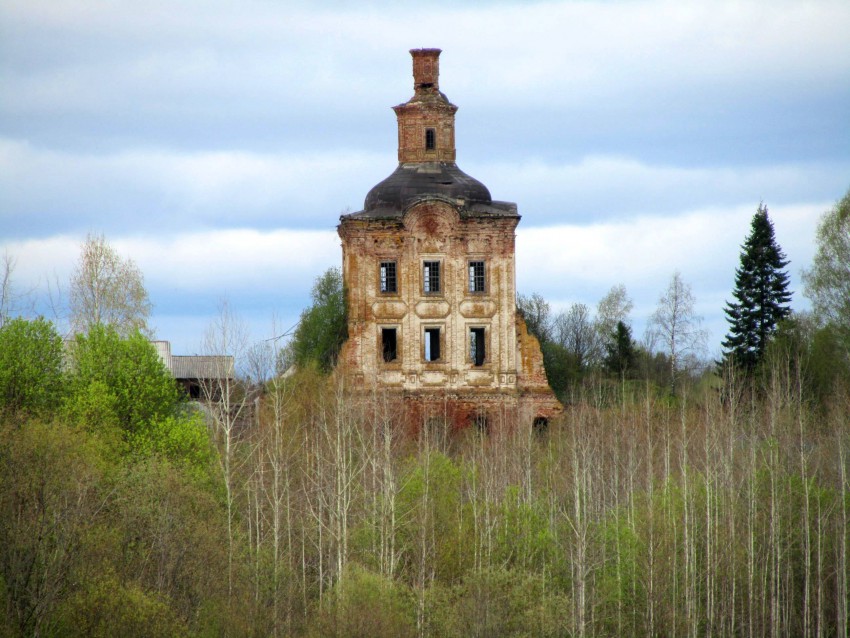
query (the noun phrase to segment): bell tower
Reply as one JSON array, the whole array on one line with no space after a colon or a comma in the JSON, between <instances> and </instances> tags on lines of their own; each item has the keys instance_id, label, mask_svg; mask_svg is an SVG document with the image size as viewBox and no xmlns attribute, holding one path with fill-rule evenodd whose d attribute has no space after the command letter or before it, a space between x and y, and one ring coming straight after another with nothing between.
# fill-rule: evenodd
<instances>
[{"instance_id":1,"label":"bell tower","mask_svg":"<svg viewBox=\"0 0 850 638\"><path fill-rule=\"evenodd\" d=\"M434 419L456 429L472 425L486 432L489 422L539 424L562 410L547 383L540 346L516 311L515 229L520 220L515 203L494 200L486 185L460 170L455 161L455 114L457 109L439 89L439 48L411 49L415 95L395 108L398 128L398 164L391 174L368 191L362 210L341 215L338 230L342 246L344 288L347 293L348 337L339 356L342 367L352 374L353 387L365 397L368 389L380 389L404 408L401 413L413 431Z\"/></svg>"},{"instance_id":2,"label":"bell tower","mask_svg":"<svg viewBox=\"0 0 850 638\"><path fill-rule=\"evenodd\" d=\"M400 163L443 162L454 162L456 158L454 126L455 114L458 107L449 102L445 95L439 91L439 57L442 49L434 48L410 49L413 61L414 95L408 102L393 107L397 116L398 128L398 158Z\"/></svg>"}]
</instances>

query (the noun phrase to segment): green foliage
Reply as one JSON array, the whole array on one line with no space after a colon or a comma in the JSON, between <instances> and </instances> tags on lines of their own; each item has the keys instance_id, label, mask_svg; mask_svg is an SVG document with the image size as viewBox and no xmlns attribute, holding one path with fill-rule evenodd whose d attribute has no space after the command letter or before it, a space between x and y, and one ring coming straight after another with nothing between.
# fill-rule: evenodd
<instances>
[{"instance_id":1,"label":"green foliage","mask_svg":"<svg viewBox=\"0 0 850 638\"><path fill-rule=\"evenodd\" d=\"M819 223L816 237L817 247L812 267L804 272L805 293L812 300L814 313L821 323L830 323L842 332L846 341L845 345L850 351L850 189L846 195L830 210L823 215Z\"/></svg>"},{"instance_id":2,"label":"green foliage","mask_svg":"<svg viewBox=\"0 0 850 638\"><path fill-rule=\"evenodd\" d=\"M133 580L148 591L158 590L166 594L177 617L187 621L195 621L201 612L202 603L206 602L220 607L227 605L227 523L219 495L209 482L196 481L190 473L168 462L152 457L123 464L122 471L113 488L113 504L104 521L109 527L115 548L121 550L104 557L106 562L124 582Z\"/></svg>"},{"instance_id":3,"label":"green foliage","mask_svg":"<svg viewBox=\"0 0 850 638\"><path fill-rule=\"evenodd\" d=\"M779 323L790 314L791 293L788 289L788 274L783 270L789 263L775 239L773 224L769 218L767 208L761 203L751 223L751 231L742 248L740 264L735 273L734 302L728 302L725 311L730 327L728 335L722 344L725 350L725 355L731 362L747 371L753 371L763 359L767 346Z\"/></svg>"},{"instance_id":4,"label":"green foliage","mask_svg":"<svg viewBox=\"0 0 850 638\"><path fill-rule=\"evenodd\" d=\"M461 577L471 560L466 536L469 530L458 524L458 515L461 510L461 501L460 497L463 472L462 466L442 453L431 451L427 454L410 460L411 466L403 478L397 501L400 520L404 521L401 531L402 545L405 550L402 558L411 581L417 568L418 549L425 543L429 557L428 566L442 582L452 582Z\"/></svg>"},{"instance_id":5,"label":"green foliage","mask_svg":"<svg viewBox=\"0 0 850 638\"><path fill-rule=\"evenodd\" d=\"M150 422L147 427L136 433L131 442L131 447L134 452L142 456L159 455L189 472L195 478L206 480L213 456L208 433L202 413L188 411L177 415L167 417Z\"/></svg>"},{"instance_id":6,"label":"green foliage","mask_svg":"<svg viewBox=\"0 0 850 638\"><path fill-rule=\"evenodd\" d=\"M850 352L846 338L846 334L833 324L829 324L815 330L808 347L808 371L810 378L812 392L819 403L826 404L839 391L842 386L846 387L850 382Z\"/></svg>"},{"instance_id":7,"label":"green foliage","mask_svg":"<svg viewBox=\"0 0 850 638\"><path fill-rule=\"evenodd\" d=\"M67 599L58 613L58 635L82 635L94 638L111 638L117 636L124 638L158 638L164 636L178 637L186 634L185 629L176 617L166 598L144 590L132 582L126 583L117 579L114 574L106 573L84 582L82 588L76 591Z\"/></svg>"},{"instance_id":8,"label":"green foliage","mask_svg":"<svg viewBox=\"0 0 850 638\"><path fill-rule=\"evenodd\" d=\"M442 595L439 604L442 608L435 613L437 622L432 635L445 636L471 636L493 638L509 637L554 636L565 635L565 622L569 614L566 597L555 591L547 591L545 579L532 572L496 567L479 572L470 573L464 581Z\"/></svg>"},{"instance_id":9,"label":"green foliage","mask_svg":"<svg viewBox=\"0 0 850 638\"><path fill-rule=\"evenodd\" d=\"M646 605L644 589L639 577L644 573L641 561L645 548L638 533L630 523L627 513L618 510L613 512L599 524L597 536L604 547L604 556L612 557L602 564L598 574L598 586L601 623L604 635L625 635L629 633L640 633L628 617L633 614L624 614L623 610L637 610Z\"/></svg>"},{"instance_id":10,"label":"green foliage","mask_svg":"<svg viewBox=\"0 0 850 638\"><path fill-rule=\"evenodd\" d=\"M156 458L117 457L94 433L59 422L28 421L21 427L0 428L0 602L0 625L14 628L9 635L64 635L139 636L184 635L194 623L201 623L203 603L227 608L226 558L226 525L217 493L192 474L192 468L183 469Z\"/></svg>"},{"instance_id":11,"label":"green foliage","mask_svg":"<svg viewBox=\"0 0 850 638\"><path fill-rule=\"evenodd\" d=\"M523 497L521 488L517 486L508 486L500 502L492 504L502 523L496 531L496 547L493 558L496 563L509 567L514 567L536 572L550 566L556 552L554 537L550 528L544 505L538 502L526 502Z\"/></svg>"},{"instance_id":12,"label":"green foliage","mask_svg":"<svg viewBox=\"0 0 850 638\"><path fill-rule=\"evenodd\" d=\"M405 588L393 581L351 563L330 594L307 635L318 637L361 638L402 638L416 635L412 598Z\"/></svg>"},{"instance_id":13,"label":"green foliage","mask_svg":"<svg viewBox=\"0 0 850 638\"><path fill-rule=\"evenodd\" d=\"M69 391L62 408L62 416L70 422L95 433L116 452L125 453L128 448L128 441L121 427L118 412L118 398L113 392L108 384L99 379L92 379L87 383L74 384Z\"/></svg>"},{"instance_id":14,"label":"green foliage","mask_svg":"<svg viewBox=\"0 0 850 638\"><path fill-rule=\"evenodd\" d=\"M605 361L607 352L617 347L616 336L618 322L627 325L627 317L633 306L623 284L611 288L604 298L598 303L597 317L593 319L587 306L579 303L572 305L568 311L559 313L553 317L549 303L537 292L529 296L517 295L517 312L525 321L529 333L538 339L543 357L544 367L550 387L562 402L569 403L581 393L582 387L602 369L606 369Z\"/></svg>"},{"instance_id":15,"label":"green foliage","mask_svg":"<svg viewBox=\"0 0 850 638\"><path fill-rule=\"evenodd\" d=\"M57 603L74 587L73 573L81 563L80 550L85 533L102 504L106 475L101 449L95 441L68 426L32 421L19 428L0 429L0 573L5 585L7 601L5 623L16 628L20 635L38 635L50 627Z\"/></svg>"},{"instance_id":16,"label":"green foliage","mask_svg":"<svg viewBox=\"0 0 850 638\"><path fill-rule=\"evenodd\" d=\"M580 360L561 345L551 341L541 344L544 366L549 385L560 401L568 401L570 389L574 387L581 379L582 371Z\"/></svg>"},{"instance_id":17,"label":"green foliage","mask_svg":"<svg viewBox=\"0 0 850 638\"><path fill-rule=\"evenodd\" d=\"M664 388L668 393L671 381L671 366L670 357L666 354L662 352L657 352L653 353L642 347L636 345L635 350L635 360L637 369L640 371L640 378L653 384L658 388Z\"/></svg>"},{"instance_id":18,"label":"green foliage","mask_svg":"<svg viewBox=\"0 0 850 638\"><path fill-rule=\"evenodd\" d=\"M19 318L7 322L0 327L0 415L38 416L50 413L60 402L63 388L62 361L62 341L52 324L41 318L30 320Z\"/></svg>"},{"instance_id":19,"label":"green foliage","mask_svg":"<svg viewBox=\"0 0 850 638\"><path fill-rule=\"evenodd\" d=\"M312 306L303 311L291 344L292 354L296 364L303 367L312 362L317 363L323 371L327 372L334 366L343 343L347 338L347 321L346 302L341 273L338 268L331 268L316 280L312 292Z\"/></svg>"},{"instance_id":20,"label":"green foliage","mask_svg":"<svg viewBox=\"0 0 850 638\"><path fill-rule=\"evenodd\" d=\"M773 340L767 350L766 359L771 363L769 370L784 369L789 378L797 379L819 407L824 408L829 407L836 392L850 383L850 358L844 344L844 335L834 324L818 325L808 316L793 315L780 324Z\"/></svg>"},{"instance_id":21,"label":"green foliage","mask_svg":"<svg viewBox=\"0 0 850 638\"><path fill-rule=\"evenodd\" d=\"M94 326L87 335L78 335L70 352L69 390L63 408L64 415L73 422L95 433L115 451L143 457L159 455L187 469L199 477L205 477L211 458L210 442L202 415L190 410L152 345L139 333L123 339L112 327Z\"/></svg>"},{"instance_id":22,"label":"green foliage","mask_svg":"<svg viewBox=\"0 0 850 638\"><path fill-rule=\"evenodd\" d=\"M636 348L632 339L630 327L618 320L615 330L606 346L605 366L607 371L618 378L626 378L633 372L637 357Z\"/></svg>"},{"instance_id":23,"label":"green foliage","mask_svg":"<svg viewBox=\"0 0 850 638\"><path fill-rule=\"evenodd\" d=\"M65 410L76 422L91 428L118 426L127 444L133 444L136 439L148 440L155 423L177 416L182 404L182 399L172 377L147 339L138 333L124 339L112 327L94 326L87 335L78 335L71 349L70 355L69 395L66 400Z\"/></svg>"},{"instance_id":24,"label":"green foliage","mask_svg":"<svg viewBox=\"0 0 850 638\"><path fill-rule=\"evenodd\" d=\"M769 346L753 392L751 380L725 395L684 393L672 403L642 382L602 382L577 389L572 404L541 438L511 422L509 405L484 436L471 428L465 440L450 444L407 432L390 402L334 393L333 381L312 365L268 386L256 414L233 439L230 493L209 468L209 434L198 419L167 393L139 391L145 405L127 406L135 391L124 386L161 380L147 350L98 328L76 342L68 367L70 397L42 417L0 421L0 637L39 635L314 636L495 636L682 635L691 630L761 635L841 634L846 618L848 511L848 376L833 364L834 327L793 316L780 325ZM639 350L640 366L667 368Z\"/></svg>"}]
</instances>

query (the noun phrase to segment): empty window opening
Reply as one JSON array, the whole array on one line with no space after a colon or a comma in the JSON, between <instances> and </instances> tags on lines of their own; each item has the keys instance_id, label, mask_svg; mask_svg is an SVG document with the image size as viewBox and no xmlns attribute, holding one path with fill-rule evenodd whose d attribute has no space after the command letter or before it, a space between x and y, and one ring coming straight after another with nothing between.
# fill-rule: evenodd
<instances>
[{"instance_id":1,"label":"empty window opening","mask_svg":"<svg viewBox=\"0 0 850 638\"><path fill-rule=\"evenodd\" d=\"M386 261L380 263L380 291L383 293L397 293L396 261Z\"/></svg>"},{"instance_id":2,"label":"empty window opening","mask_svg":"<svg viewBox=\"0 0 850 638\"><path fill-rule=\"evenodd\" d=\"M398 355L397 342L397 330L394 328L381 328L382 354L384 362L391 362L396 360Z\"/></svg>"},{"instance_id":3,"label":"empty window opening","mask_svg":"<svg viewBox=\"0 0 850 638\"><path fill-rule=\"evenodd\" d=\"M549 423L548 418L541 416L536 416L532 424L533 430L536 434L541 435L547 432Z\"/></svg>"},{"instance_id":4,"label":"empty window opening","mask_svg":"<svg viewBox=\"0 0 850 638\"><path fill-rule=\"evenodd\" d=\"M425 144L426 150L435 150L436 146L436 133L434 128L425 128Z\"/></svg>"},{"instance_id":5,"label":"empty window opening","mask_svg":"<svg viewBox=\"0 0 850 638\"><path fill-rule=\"evenodd\" d=\"M431 328L426 328L424 332L425 337L424 352L424 357L426 361L436 361L440 359L440 328L436 327Z\"/></svg>"},{"instance_id":6,"label":"empty window opening","mask_svg":"<svg viewBox=\"0 0 850 638\"><path fill-rule=\"evenodd\" d=\"M469 291L474 293L477 292L485 292L485 269L483 261L469 261Z\"/></svg>"},{"instance_id":7,"label":"empty window opening","mask_svg":"<svg viewBox=\"0 0 850 638\"><path fill-rule=\"evenodd\" d=\"M425 293L440 293L440 262L436 261L426 261L423 265L423 289Z\"/></svg>"},{"instance_id":8,"label":"empty window opening","mask_svg":"<svg viewBox=\"0 0 850 638\"><path fill-rule=\"evenodd\" d=\"M486 354L485 349L485 327L470 328L470 358L475 366L480 366L484 364Z\"/></svg>"}]
</instances>

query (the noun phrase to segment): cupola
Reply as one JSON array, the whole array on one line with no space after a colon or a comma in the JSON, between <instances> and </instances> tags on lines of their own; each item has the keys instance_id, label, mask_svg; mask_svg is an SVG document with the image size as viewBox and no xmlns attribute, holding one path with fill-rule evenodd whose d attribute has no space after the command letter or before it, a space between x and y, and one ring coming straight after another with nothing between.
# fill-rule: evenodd
<instances>
[{"instance_id":1,"label":"cupola","mask_svg":"<svg viewBox=\"0 0 850 638\"><path fill-rule=\"evenodd\" d=\"M465 211L484 212L483 205L489 213L517 215L514 204L506 209L500 204L494 203L486 186L459 169L455 162L455 114L457 109L439 89L439 58L441 50L437 48L410 49L413 66L414 94L407 102L393 107L397 117L398 131L398 166L392 174L369 191L364 202L364 210L353 215L371 217L392 217L400 215L412 203L431 196L447 198Z\"/></svg>"}]
</instances>

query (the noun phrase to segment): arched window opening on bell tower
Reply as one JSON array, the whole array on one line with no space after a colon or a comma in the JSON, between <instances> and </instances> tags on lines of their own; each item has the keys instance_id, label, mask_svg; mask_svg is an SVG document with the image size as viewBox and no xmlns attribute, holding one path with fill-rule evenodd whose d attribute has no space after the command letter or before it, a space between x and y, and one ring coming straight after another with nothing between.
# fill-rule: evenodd
<instances>
[{"instance_id":1,"label":"arched window opening on bell tower","mask_svg":"<svg viewBox=\"0 0 850 638\"><path fill-rule=\"evenodd\" d=\"M436 150L436 133L434 128L425 128L425 146L426 150Z\"/></svg>"}]
</instances>

